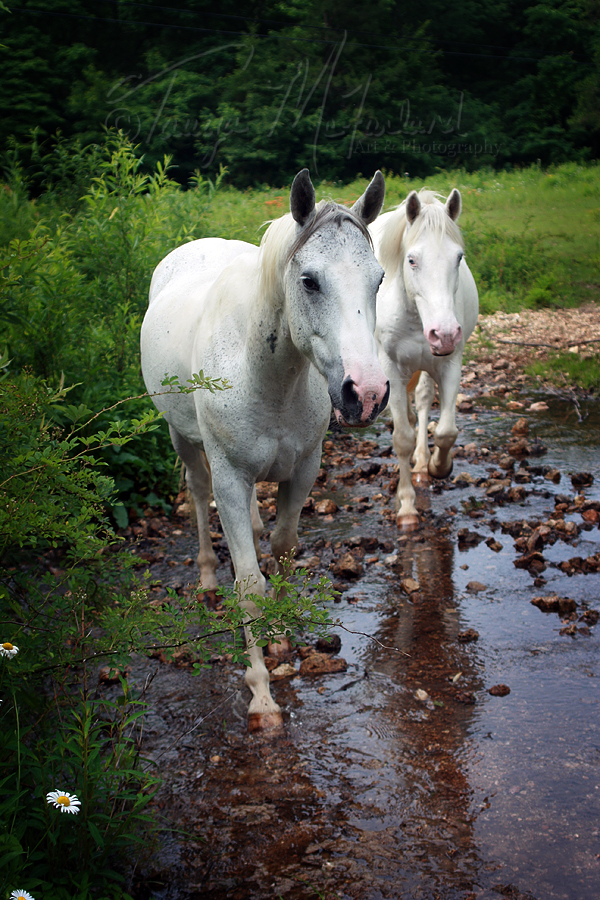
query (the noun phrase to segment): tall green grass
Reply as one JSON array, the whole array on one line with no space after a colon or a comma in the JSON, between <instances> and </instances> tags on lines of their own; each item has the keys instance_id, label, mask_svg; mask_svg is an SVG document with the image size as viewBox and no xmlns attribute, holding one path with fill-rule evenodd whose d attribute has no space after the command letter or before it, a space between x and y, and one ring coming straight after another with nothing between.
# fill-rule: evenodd
<instances>
[{"instance_id":1,"label":"tall green grass","mask_svg":"<svg viewBox=\"0 0 600 900\"><path fill-rule=\"evenodd\" d=\"M465 237L468 261L479 287L481 312L490 314L498 310L509 312L546 307L572 307L600 299L600 166L569 163L546 171L537 166L507 172L496 172L488 168L469 173L461 169L441 172L426 179L411 179L386 173L386 211L397 205L412 191L427 187L447 196L455 186L461 191L463 202L461 222ZM211 226L216 234L258 243L265 222L288 210L289 187L276 189L240 191L225 188L214 199ZM344 185L326 181L317 187L317 195L350 204L360 196L367 183L367 178Z\"/></svg>"}]
</instances>

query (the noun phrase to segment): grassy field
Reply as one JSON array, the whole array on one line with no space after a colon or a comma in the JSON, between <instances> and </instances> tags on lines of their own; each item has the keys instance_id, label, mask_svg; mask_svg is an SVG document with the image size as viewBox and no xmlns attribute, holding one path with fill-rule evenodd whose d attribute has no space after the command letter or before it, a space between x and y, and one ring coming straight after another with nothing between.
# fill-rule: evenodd
<instances>
[{"instance_id":1,"label":"grassy field","mask_svg":"<svg viewBox=\"0 0 600 900\"><path fill-rule=\"evenodd\" d=\"M499 309L511 312L526 308L577 306L600 298L600 167L567 164L548 171L536 167L499 174L490 170L442 172L424 181L387 175L386 211L400 203L411 190L426 187L447 195L454 186L460 190L463 198L463 213L461 220L467 247L468 260L479 286L482 313L491 313ZM258 243L265 222L282 214L288 207L288 188L240 192L226 187L214 197L212 226L216 234ZM369 182L366 178L348 185L324 183L317 188L317 196L351 204Z\"/></svg>"}]
</instances>

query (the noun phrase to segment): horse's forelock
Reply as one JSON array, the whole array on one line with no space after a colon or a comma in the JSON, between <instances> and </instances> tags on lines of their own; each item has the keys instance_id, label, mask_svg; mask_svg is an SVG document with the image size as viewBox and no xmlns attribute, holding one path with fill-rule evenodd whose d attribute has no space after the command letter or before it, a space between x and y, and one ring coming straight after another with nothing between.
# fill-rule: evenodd
<instances>
[{"instance_id":1,"label":"horse's forelock","mask_svg":"<svg viewBox=\"0 0 600 900\"><path fill-rule=\"evenodd\" d=\"M447 235L455 242L464 249L464 243L459 226L448 214L440 194L423 188L418 195L421 205L421 210L409 229L403 227L402 246L405 251L415 244L425 231L432 232L434 236L441 240ZM405 202L398 208L402 211L403 217L406 223Z\"/></svg>"},{"instance_id":2,"label":"horse's forelock","mask_svg":"<svg viewBox=\"0 0 600 900\"><path fill-rule=\"evenodd\" d=\"M290 261L318 230L332 224L337 225L339 229L345 221L349 221L359 229L372 248L373 244L371 235L364 221L350 209L330 201L321 201L317 206L317 210L311 222L299 233L287 252L286 263Z\"/></svg>"},{"instance_id":3,"label":"horse's forelock","mask_svg":"<svg viewBox=\"0 0 600 900\"><path fill-rule=\"evenodd\" d=\"M295 232L296 224L290 213L271 222L261 241L260 250L260 292L263 299L276 303L281 302L283 293L283 275L285 267L317 231L332 224L340 227L347 220L357 227L372 247L372 238L364 221L349 209L331 201L321 201L317 204L315 216L296 236Z\"/></svg>"}]
</instances>

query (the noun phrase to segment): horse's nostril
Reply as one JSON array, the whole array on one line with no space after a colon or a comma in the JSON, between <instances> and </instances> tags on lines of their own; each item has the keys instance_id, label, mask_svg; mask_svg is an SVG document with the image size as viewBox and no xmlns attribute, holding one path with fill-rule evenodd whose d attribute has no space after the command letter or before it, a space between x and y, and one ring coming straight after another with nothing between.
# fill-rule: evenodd
<instances>
[{"instance_id":1,"label":"horse's nostril","mask_svg":"<svg viewBox=\"0 0 600 900\"><path fill-rule=\"evenodd\" d=\"M351 408L359 403L359 399L355 388L355 384L351 377L347 376L342 383L341 392L341 396L344 406Z\"/></svg>"},{"instance_id":2,"label":"horse's nostril","mask_svg":"<svg viewBox=\"0 0 600 900\"><path fill-rule=\"evenodd\" d=\"M389 379L386 383L386 390L384 396L382 400L379 408L379 412L382 412L386 407L388 403L390 394L390 384Z\"/></svg>"}]
</instances>

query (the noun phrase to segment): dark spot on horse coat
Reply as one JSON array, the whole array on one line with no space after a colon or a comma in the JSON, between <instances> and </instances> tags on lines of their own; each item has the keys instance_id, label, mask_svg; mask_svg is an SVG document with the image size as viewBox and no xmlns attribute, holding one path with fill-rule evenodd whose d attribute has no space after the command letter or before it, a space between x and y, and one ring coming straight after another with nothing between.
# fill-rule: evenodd
<instances>
[{"instance_id":1,"label":"dark spot on horse coat","mask_svg":"<svg viewBox=\"0 0 600 900\"><path fill-rule=\"evenodd\" d=\"M275 352L275 348L277 341L277 336L275 332L271 332L271 333L267 339L267 343L269 344L272 354L273 353Z\"/></svg>"}]
</instances>

